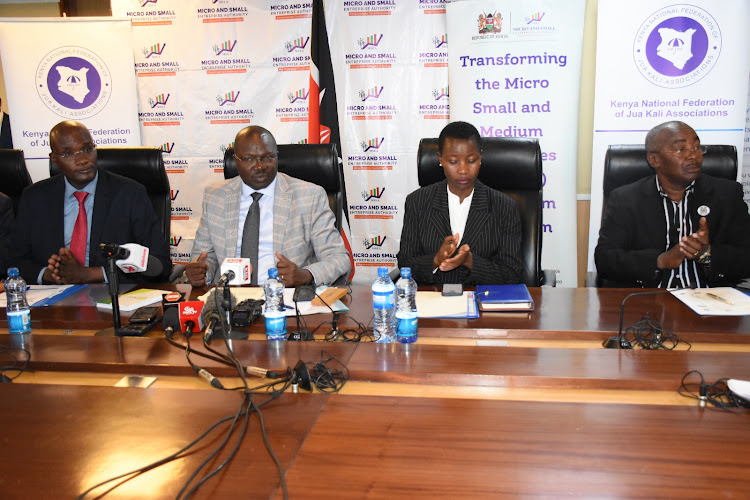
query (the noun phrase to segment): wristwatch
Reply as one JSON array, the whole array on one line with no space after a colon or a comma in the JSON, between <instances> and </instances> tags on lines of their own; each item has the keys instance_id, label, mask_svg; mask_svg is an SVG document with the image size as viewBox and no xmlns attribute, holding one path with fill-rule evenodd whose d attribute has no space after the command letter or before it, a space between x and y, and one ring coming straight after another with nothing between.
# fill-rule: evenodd
<instances>
[{"instance_id":1,"label":"wristwatch","mask_svg":"<svg viewBox=\"0 0 750 500\"><path fill-rule=\"evenodd\" d=\"M711 261L711 249L710 244L709 244L706 250L699 256L698 260L700 264L705 265L710 265Z\"/></svg>"}]
</instances>

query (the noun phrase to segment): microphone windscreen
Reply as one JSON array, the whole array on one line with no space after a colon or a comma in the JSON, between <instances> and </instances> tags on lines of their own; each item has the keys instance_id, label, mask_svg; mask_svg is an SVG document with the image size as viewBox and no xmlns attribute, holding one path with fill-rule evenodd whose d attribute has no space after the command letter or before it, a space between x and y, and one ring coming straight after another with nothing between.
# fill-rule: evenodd
<instances>
[{"instance_id":1,"label":"microphone windscreen","mask_svg":"<svg viewBox=\"0 0 750 500\"><path fill-rule=\"evenodd\" d=\"M147 268L143 273L144 276L151 277L155 277L161 275L163 270L163 266L160 260L149 254Z\"/></svg>"}]
</instances>

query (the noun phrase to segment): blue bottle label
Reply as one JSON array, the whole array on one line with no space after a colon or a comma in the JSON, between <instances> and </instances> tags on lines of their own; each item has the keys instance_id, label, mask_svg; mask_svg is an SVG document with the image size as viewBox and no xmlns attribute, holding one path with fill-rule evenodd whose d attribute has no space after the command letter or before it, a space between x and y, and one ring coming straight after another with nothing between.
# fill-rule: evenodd
<instances>
[{"instance_id":1,"label":"blue bottle label","mask_svg":"<svg viewBox=\"0 0 750 500\"><path fill-rule=\"evenodd\" d=\"M373 302L374 308L381 309L389 309L395 307L395 303L394 294L393 290L385 292L377 291L373 291Z\"/></svg>"},{"instance_id":2,"label":"blue bottle label","mask_svg":"<svg viewBox=\"0 0 750 500\"><path fill-rule=\"evenodd\" d=\"M418 322L417 317L413 317L399 318L397 314L397 337L407 337L409 338L417 336L417 326Z\"/></svg>"},{"instance_id":3,"label":"blue bottle label","mask_svg":"<svg viewBox=\"0 0 750 500\"><path fill-rule=\"evenodd\" d=\"M10 333L25 333L31 331L30 314L29 309L24 311L14 311L6 313Z\"/></svg>"},{"instance_id":4,"label":"blue bottle label","mask_svg":"<svg viewBox=\"0 0 750 500\"><path fill-rule=\"evenodd\" d=\"M278 340L285 339L287 334L286 325L286 316L284 315L277 317L269 317L267 314L265 319L266 323L266 332L268 340Z\"/></svg>"}]
</instances>

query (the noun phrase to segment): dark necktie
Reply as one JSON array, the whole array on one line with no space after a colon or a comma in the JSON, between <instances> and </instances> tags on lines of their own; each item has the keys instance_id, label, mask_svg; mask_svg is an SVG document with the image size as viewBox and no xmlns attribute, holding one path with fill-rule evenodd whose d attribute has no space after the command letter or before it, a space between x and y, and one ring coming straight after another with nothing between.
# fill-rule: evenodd
<instances>
[{"instance_id":1,"label":"dark necktie","mask_svg":"<svg viewBox=\"0 0 750 500\"><path fill-rule=\"evenodd\" d=\"M242 239L241 252L241 257L246 257L250 259L252 267L251 284L258 284L258 254L259 236L260 214L259 200L263 194L259 192L255 192L251 194L253 201L249 209L245 220Z\"/></svg>"},{"instance_id":2,"label":"dark necktie","mask_svg":"<svg viewBox=\"0 0 750 500\"><path fill-rule=\"evenodd\" d=\"M88 227L87 216L84 204L84 201L88 195L88 192L79 191L74 193L79 205L78 215L73 229L70 246L70 250L78 262L85 267L85 261L88 233Z\"/></svg>"}]
</instances>

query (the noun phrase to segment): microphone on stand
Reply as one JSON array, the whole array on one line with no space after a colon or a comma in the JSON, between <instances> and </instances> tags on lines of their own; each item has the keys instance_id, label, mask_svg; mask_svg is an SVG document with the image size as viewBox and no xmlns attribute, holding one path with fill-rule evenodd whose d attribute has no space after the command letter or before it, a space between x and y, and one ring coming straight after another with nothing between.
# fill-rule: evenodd
<instances>
[{"instance_id":1,"label":"microphone on stand","mask_svg":"<svg viewBox=\"0 0 750 500\"><path fill-rule=\"evenodd\" d=\"M629 341L623 336L623 328L625 304L632 296L656 295L655 294L671 293L669 290L663 289L661 290L642 292L635 292L628 295L622 300L621 307L619 325L618 335L605 340L602 344L604 348L617 349L631 349L633 348Z\"/></svg>"},{"instance_id":2,"label":"microphone on stand","mask_svg":"<svg viewBox=\"0 0 750 500\"><path fill-rule=\"evenodd\" d=\"M162 273L163 269L162 263L157 259L149 254L149 248L135 243L129 243L120 245L112 243L110 244L101 244L100 248L108 257L115 258L116 265L125 273L142 273L148 277L153 277L158 276Z\"/></svg>"},{"instance_id":3,"label":"microphone on stand","mask_svg":"<svg viewBox=\"0 0 750 500\"><path fill-rule=\"evenodd\" d=\"M225 258L220 267L220 272L222 273L222 277L217 285L237 285L250 284L251 280L252 264L251 266L249 258ZM223 282L221 281L232 272L231 276Z\"/></svg>"},{"instance_id":4,"label":"microphone on stand","mask_svg":"<svg viewBox=\"0 0 750 500\"><path fill-rule=\"evenodd\" d=\"M217 288L213 288L206 300L202 314L202 320L206 325L206 329L204 335L204 341L207 342L215 336L219 335L224 336L225 332L222 324L222 320L227 318L227 311L231 312L237 304L236 297L229 291L229 302L222 298L217 305ZM241 332L230 331L230 338L235 339L244 339L248 337L247 333ZM229 288L224 288L225 293Z\"/></svg>"}]
</instances>

